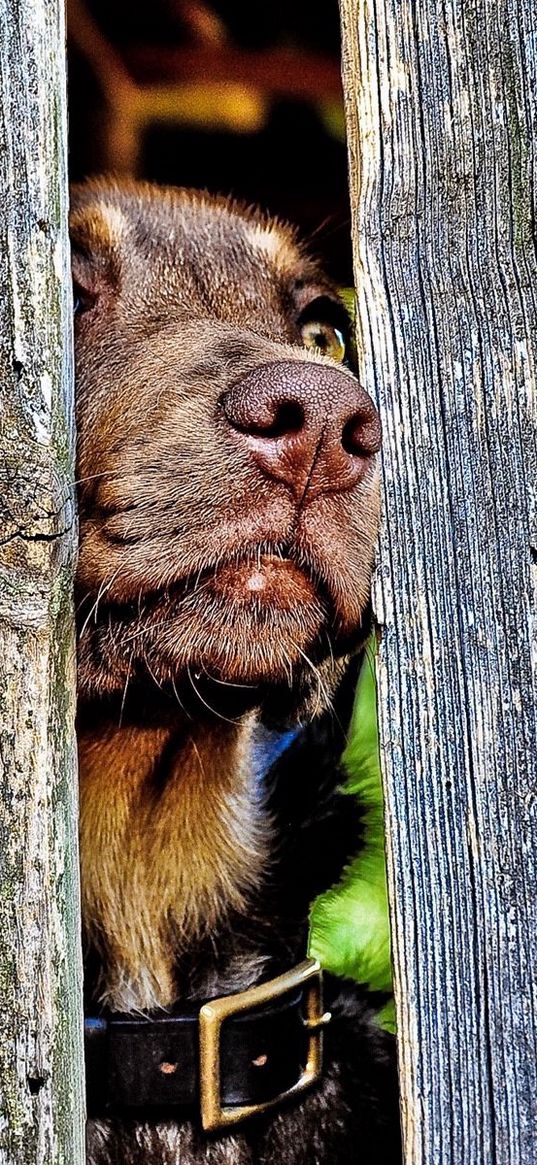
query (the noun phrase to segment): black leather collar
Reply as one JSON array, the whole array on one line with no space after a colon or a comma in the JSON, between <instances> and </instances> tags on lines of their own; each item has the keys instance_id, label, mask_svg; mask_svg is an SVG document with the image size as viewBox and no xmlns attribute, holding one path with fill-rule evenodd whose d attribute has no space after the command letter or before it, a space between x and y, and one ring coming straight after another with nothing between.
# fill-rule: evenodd
<instances>
[{"instance_id":1,"label":"black leather collar","mask_svg":"<svg viewBox=\"0 0 537 1165\"><path fill-rule=\"evenodd\" d=\"M200 1012L202 1004L169 1014L136 1017L118 1014L85 1019L85 1046L88 1116L106 1117L114 1114L152 1120L168 1114L178 1118L195 1117L200 1107ZM313 1040L320 1041L319 1027L330 1018L322 1015L321 972L311 960L285 975L263 985L263 991L271 993L271 1001L261 1006L250 1005L252 990L229 998L231 1011L221 1023L218 1039L219 1108L228 1111L268 1105L314 1079L320 1072L320 1054L317 1058L315 1072L307 1079ZM303 968L310 979L283 992L281 987ZM312 974L316 991L316 1006L312 1012ZM233 1115L219 1123L232 1123Z\"/></svg>"}]
</instances>

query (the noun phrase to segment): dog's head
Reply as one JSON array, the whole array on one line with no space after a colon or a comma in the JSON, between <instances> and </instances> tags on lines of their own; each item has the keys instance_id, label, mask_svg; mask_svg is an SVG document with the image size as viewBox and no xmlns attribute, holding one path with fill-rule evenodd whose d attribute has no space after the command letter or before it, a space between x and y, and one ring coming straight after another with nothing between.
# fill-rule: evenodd
<instances>
[{"instance_id":1,"label":"dog's head","mask_svg":"<svg viewBox=\"0 0 537 1165\"><path fill-rule=\"evenodd\" d=\"M80 677L82 694L121 693L128 683L201 688L208 683L252 701L289 688L302 700L324 667L329 687L339 659L362 638L377 527L379 420L373 404L344 361L349 321L335 290L297 244L290 229L257 213L196 192L95 182L74 190L71 222L76 310L76 354L80 523Z\"/></svg>"}]
</instances>

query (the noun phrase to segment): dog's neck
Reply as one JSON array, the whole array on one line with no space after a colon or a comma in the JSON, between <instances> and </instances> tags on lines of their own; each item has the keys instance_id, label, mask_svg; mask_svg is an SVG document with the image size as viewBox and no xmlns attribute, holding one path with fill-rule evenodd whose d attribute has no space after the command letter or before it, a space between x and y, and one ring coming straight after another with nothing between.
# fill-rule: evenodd
<instances>
[{"instance_id":1,"label":"dog's neck","mask_svg":"<svg viewBox=\"0 0 537 1165\"><path fill-rule=\"evenodd\" d=\"M196 725L192 722L120 726L103 716L86 731L82 721L79 739L81 787L81 852L83 919L88 942L98 951L103 967L99 996L112 1010L147 1010L170 1005L177 999L176 967L179 956L226 918L230 911L245 908L249 887L260 883L266 865L270 828L249 762L255 718L251 714L239 724Z\"/></svg>"}]
</instances>

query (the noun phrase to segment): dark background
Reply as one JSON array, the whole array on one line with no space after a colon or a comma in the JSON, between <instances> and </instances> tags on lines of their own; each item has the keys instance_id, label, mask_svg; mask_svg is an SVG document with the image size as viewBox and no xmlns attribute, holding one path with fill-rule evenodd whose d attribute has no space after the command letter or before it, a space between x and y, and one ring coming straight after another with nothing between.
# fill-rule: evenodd
<instances>
[{"instance_id":1,"label":"dark background","mask_svg":"<svg viewBox=\"0 0 537 1165\"><path fill-rule=\"evenodd\" d=\"M240 0L153 0L145 6L133 6L125 0L68 0L70 129L70 166L74 181L107 170L160 182L204 188L258 204L296 225L340 285L351 285L350 229L341 90L339 78L339 22L337 0L327 0L318 6L303 0L255 6ZM113 145L109 120L122 91L129 110L144 100L152 86L165 86L173 95L185 84L193 85L200 98L217 75L226 83L243 83L265 110L259 124L243 133L218 124L218 117L199 125L180 113L163 120L147 118L138 130L136 159L125 166Z\"/></svg>"}]
</instances>

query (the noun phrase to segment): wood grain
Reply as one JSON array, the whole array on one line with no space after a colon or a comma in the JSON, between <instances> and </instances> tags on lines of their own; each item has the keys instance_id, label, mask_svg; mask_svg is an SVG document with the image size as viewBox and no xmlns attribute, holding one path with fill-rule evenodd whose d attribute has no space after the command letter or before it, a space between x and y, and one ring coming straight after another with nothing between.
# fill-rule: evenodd
<instances>
[{"instance_id":1,"label":"wood grain","mask_svg":"<svg viewBox=\"0 0 537 1165\"><path fill-rule=\"evenodd\" d=\"M349 139L360 357L363 382L379 402L383 422L384 517L374 602L383 631L379 660L379 693L406 1165L535 1165L537 1158L537 769L535 592L537 571L535 389L537 317L534 218L537 104L537 46L534 0L342 0L343 66Z\"/></svg>"},{"instance_id":2,"label":"wood grain","mask_svg":"<svg viewBox=\"0 0 537 1165\"><path fill-rule=\"evenodd\" d=\"M66 116L63 8L56 0L0 0L0 777L0 1165L80 1165L84 1161L79 897L76 816L76 756L74 732L74 646L71 592L76 538L73 485L71 297L66 224Z\"/></svg>"}]
</instances>

